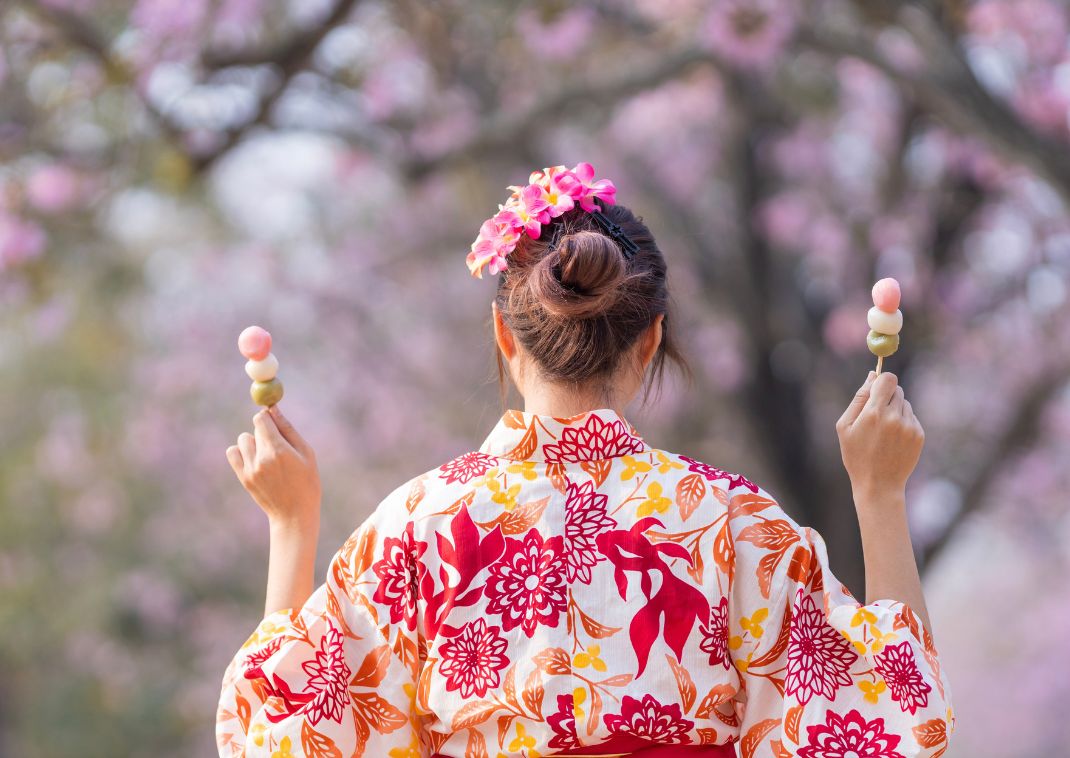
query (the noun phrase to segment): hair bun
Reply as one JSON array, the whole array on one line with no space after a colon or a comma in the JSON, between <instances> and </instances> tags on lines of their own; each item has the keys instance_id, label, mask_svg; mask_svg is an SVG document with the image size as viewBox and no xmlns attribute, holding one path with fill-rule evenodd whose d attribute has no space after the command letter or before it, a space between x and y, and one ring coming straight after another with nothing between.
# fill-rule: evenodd
<instances>
[{"instance_id":1,"label":"hair bun","mask_svg":"<svg viewBox=\"0 0 1070 758\"><path fill-rule=\"evenodd\" d=\"M531 277L532 293L550 314L568 318L586 318L610 311L621 293L621 287L626 279L626 263L623 253L615 241L597 231L581 230L562 235L555 249L543 257L536 265Z\"/></svg>"}]
</instances>

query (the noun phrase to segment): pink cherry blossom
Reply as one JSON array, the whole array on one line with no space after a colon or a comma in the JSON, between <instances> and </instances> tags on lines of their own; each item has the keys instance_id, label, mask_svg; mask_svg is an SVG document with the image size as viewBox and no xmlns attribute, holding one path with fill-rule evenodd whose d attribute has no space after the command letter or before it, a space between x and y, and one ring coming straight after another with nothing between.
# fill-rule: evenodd
<instances>
[{"instance_id":1,"label":"pink cherry blossom","mask_svg":"<svg viewBox=\"0 0 1070 758\"><path fill-rule=\"evenodd\" d=\"M794 4L781 0L721 0L713 4L704 27L705 40L714 51L729 62L741 67L761 69L768 68L777 58L794 32L796 22Z\"/></svg>"}]
</instances>

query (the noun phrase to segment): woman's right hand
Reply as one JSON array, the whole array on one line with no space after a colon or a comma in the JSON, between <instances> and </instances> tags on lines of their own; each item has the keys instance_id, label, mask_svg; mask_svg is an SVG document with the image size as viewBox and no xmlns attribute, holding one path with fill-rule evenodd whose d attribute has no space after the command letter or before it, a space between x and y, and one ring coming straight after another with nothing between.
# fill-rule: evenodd
<instances>
[{"instance_id":1,"label":"woman's right hand","mask_svg":"<svg viewBox=\"0 0 1070 758\"><path fill-rule=\"evenodd\" d=\"M843 461L856 494L867 495L904 491L907 480L918 463L924 442L924 431L894 374L886 372L878 376L872 371L836 424Z\"/></svg>"}]
</instances>

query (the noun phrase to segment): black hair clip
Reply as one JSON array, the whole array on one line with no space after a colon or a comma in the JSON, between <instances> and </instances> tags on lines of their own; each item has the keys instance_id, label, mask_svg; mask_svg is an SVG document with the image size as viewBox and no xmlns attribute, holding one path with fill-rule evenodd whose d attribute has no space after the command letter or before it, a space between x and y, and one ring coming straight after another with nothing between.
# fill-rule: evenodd
<instances>
[{"instance_id":1,"label":"black hair clip","mask_svg":"<svg viewBox=\"0 0 1070 758\"><path fill-rule=\"evenodd\" d=\"M639 252L639 248L637 244L626 235L621 227L606 216L601 211L596 209L590 213L602 229L622 246L626 258L630 258Z\"/></svg>"},{"instance_id":2,"label":"black hair clip","mask_svg":"<svg viewBox=\"0 0 1070 758\"><path fill-rule=\"evenodd\" d=\"M547 249L548 253L553 251L555 249L560 237L563 224L561 223L555 223L551 239Z\"/></svg>"}]
</instances>

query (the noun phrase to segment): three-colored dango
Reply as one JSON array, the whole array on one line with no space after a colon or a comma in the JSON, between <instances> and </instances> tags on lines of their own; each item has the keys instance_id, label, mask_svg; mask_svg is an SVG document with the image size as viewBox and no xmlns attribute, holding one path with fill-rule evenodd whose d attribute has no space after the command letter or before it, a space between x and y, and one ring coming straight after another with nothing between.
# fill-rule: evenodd
<instances>
[{"instance_id":1,"label":"three-colored dango","mask_svg":"<svg viewBox=\"0 0 1070 758\"><path fill-rule=\"evenodd\" d=\"M284 391L282 383L277 377L279 362L271 350L271 334L260 326L249 326L240 333L238 340L238 348L242 355L248 359L245 365L245 371L252 381L249 393L256 404L269 407L276 404L282 399Z\"/></svg>"}]
</instances>

